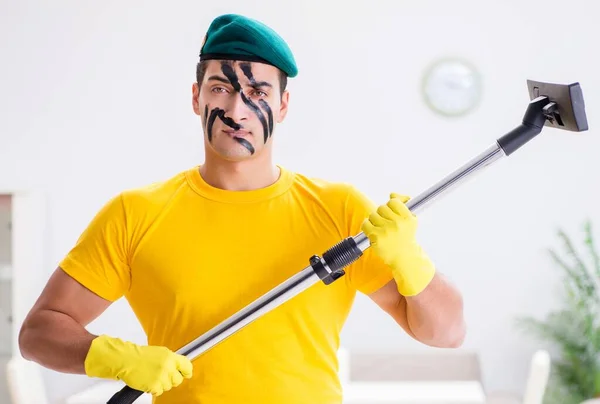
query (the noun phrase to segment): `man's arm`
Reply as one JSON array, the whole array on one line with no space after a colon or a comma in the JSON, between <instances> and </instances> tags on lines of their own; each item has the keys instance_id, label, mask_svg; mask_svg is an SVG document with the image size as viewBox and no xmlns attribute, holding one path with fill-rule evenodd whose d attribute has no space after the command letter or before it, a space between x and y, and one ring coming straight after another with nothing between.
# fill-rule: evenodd
<instances>
[{"instance_id":1,"label":"man's arm","mask_svg":"<svg viewBox=\"0 0 600 404\"><path fill-rule=\"evenodd\" d=\"M46 368L65 373L85 374L84 362L92 341L96 336L88 332L85 327L105 311L111 303L90 291L64 272L61 268L57 268L50 278L47 284L21 326L19 337L19 345L21 353L24 358L38 363Z\"/></svg>"},{"instance_id":2,"label":"man's arm","mask_svg":"<svg viewBox=\"0 0 600 404\"><path fill-rule=\"evenodd\" d=\"M428 286L419 294L415 296L405 297L399 293L397 283L393 280L369 296L378 306L386 312L414 339L430 346L444 348L453 348L461 346L464 340L466 332L466 326L463 315L463 306L462 297L459 291L446 280L444 276L438 273L434 277Z\"/></svg>"},{"instance_id":3,"label":"man's arm","mask_svg":"<svg viewBox=\"0 0 600 404\"><path fill-rule=\"evenodd\" d=\"M42 366L59 372L78 374L107 379L119 379L132 388L157 396L179 385L192 376L193 366L189 359L162 346L141 346L106 335L95 336L84 328L109 307L110 301L100 297L77 282L59 267L54 272L42 293L22 325L19 336L19 347L24 358L38 363Z\"/></svg>"},{"instance_id":4,"label":"man's arm","mask_svg":"<svg viewBox=\"0 0 600 404\"><path fill-rule=\"evenodd\" d=\"M387 312L414 338L426 344L438 347L455 347L461 345L465 334L465 329L461 294L441 274L437 273L435 266L416 240L417 218L406 206L409 197L392 193L388 202L378 207L363 223L361 228L370 241L374 251L388 266L393 276L393 280L369 297Z\"/></svg>"}]
</instances>

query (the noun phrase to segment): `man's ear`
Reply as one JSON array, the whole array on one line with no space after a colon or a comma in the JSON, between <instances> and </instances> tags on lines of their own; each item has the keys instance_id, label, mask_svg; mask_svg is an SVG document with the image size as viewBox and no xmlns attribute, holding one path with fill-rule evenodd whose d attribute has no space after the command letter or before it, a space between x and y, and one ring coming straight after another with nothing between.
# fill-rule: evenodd
<instances>
[{"instance_id":1,"label":"man's ear","mask_svg":"<svg viewBox=\"0 0 600 404\"><path fill-rule=\"evenodd\" d=\"M199 104L199 95L200 89L198 83L193 83L192 88L192 103L193 109L196 115L201 116L202 114L202 109Z\"/></svg>"},{"instance_id":2,"label":"man's ear","mask_svg":"<svg viewBox=\"0 0 600 404\"><path fill-rule=\"evenodd\" d=\"M280 123L284 120L286 116L288 111L289 99L289 91L285 90L281 97L280 109L279 114L277 121L279 123Z\"/></svg>"}]
</instances>

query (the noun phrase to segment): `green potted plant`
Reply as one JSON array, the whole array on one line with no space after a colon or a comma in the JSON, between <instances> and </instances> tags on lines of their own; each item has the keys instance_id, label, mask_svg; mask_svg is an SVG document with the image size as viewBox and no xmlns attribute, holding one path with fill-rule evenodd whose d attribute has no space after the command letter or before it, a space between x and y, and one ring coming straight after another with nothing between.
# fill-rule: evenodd
<instances>
[{"instance_id":1,"label":"green potted plant","mask_svg":"<svg viewBox=\"0 0 600 404\"><path fill-rule=\"evenodd\" d=\"M584 225L583 253L575 248L571 238L562 230L558 230L558 236L562 245L562 253L554 249L549 249L550 258L562 272L562 305L560 309L551 312L542 320L531 317L522 317L517 319L518 328L549 344L549 351L553 353L552 368L543 404L600 404L600 258L595 246L591 222L587 220Z\"/></svg>"}]
</instances>

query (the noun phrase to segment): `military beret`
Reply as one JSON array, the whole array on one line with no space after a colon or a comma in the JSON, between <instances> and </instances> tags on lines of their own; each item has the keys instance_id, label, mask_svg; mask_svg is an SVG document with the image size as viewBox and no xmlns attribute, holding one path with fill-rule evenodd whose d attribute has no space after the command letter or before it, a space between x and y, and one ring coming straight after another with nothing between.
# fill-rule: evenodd
<instances>
[{"instance_id":1,"label":"military beret","mask_svg":"<svg viewBox=\"0 0 600 404\"><path fill-rule=\"evenodd\" d=\"M247 17L235 14L226 14L213 19L204 38L200 53L200 60L221 59L228 59L259 62L270 64L280 69L290 77L296 76L298 71L294 57L287 43L273 29L261 22Z\"/></svg>"}]
</instances>

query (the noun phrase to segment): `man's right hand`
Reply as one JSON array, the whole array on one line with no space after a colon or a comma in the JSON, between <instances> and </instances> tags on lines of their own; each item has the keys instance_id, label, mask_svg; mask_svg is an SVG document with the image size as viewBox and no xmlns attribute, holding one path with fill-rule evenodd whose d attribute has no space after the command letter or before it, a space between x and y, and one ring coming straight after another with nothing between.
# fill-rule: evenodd
<instances>
[{"instance_id":1,"label":"man's right hand","mask_svg":"<svg viewBox=\"0 0 600 404\"><path fill-rule=\"evenodd\" d=\"M92 377L121 380L131 388L158 396L174 387L180 386L184 379L192 376L193 366L190 360L184 356L177 354L165 347L159 346L143 346L104 335L100 335L93 340L85 360L85 374Z\"/></svg>"}]
</instances>

